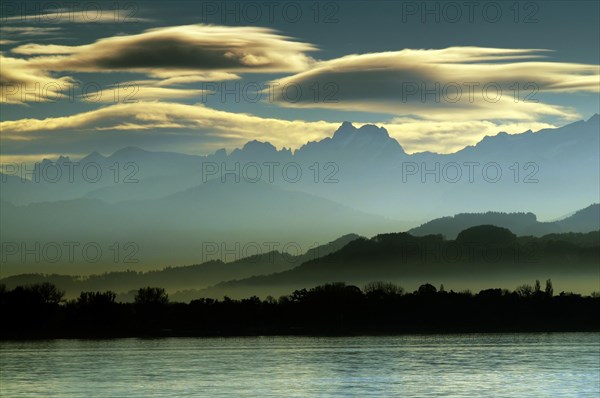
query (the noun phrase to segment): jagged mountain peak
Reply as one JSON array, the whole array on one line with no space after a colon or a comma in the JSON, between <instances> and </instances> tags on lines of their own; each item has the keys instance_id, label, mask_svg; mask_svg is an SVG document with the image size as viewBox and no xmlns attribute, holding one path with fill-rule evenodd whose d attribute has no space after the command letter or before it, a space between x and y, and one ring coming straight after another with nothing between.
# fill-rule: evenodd
<instances>
[{"instance_id":1,"label":"jagged mountain peak","mask_svg":"<svg viewBox=\"0 0 600 398\"><path fill-rule=\"evenodd\" d=\"M357 129L351 122L345 121L340 126L334 133L332 137L334 139L341 139L346 138L350 136L354 133L355 133Z\"/></svg>"},{"instance_id":2,"label":"jagged mountain peak","mask_svg":"<svg viewBox=\"0 0 600 398\"><path fill-rule=\"evenodd\" d=\"M278 153L279 152L275 146L269 142L265 141L251 140L246 143L242 148L238 148L231 152L231 156L248 155L255 156L270 156Z\"/></svg>"},{"instance_id":3,"label":"jagged mountain peak","mask_svg":"<svg viewBox=\"0 0 600 398\"><path fill-rule=\"evenodd\" d=\"M251 140L244 145L243 149L246 150L264 149L271 150L276 150L275 146L268 142L264 142L256 140Z\"/></svg>"},{"instance_id":4,"label":"jagged mountain peak","mask_svg":"<svg viewBox=\"0 0 600 398\"><path fill-rule=\"evenodd\" d=\"M370 124L366 124L360 127L361 128L357 128L351 123L346 121L337 129L332 138L334 140L342 140L349 139L353 138L357 136L363 137L368 136L374 139L392 139L385 128Z\"/></svg>"},{"instance_id":5,"label":"jagged mountain peak","mask_svg":"<svg viewBox=\"0 0 600 398\"><path fill-rule=\"evenodd\" d=\"M388 132L385 128L370 124L366 124L358 128L349 122L343 122L335 132L331 138L326 138L320 141L310 142L299 149L298 152L302 152L308 150L314 151L318 148L326 148L340 152L347 152L353 154L357 151L385 156L397 154L401 155L405 154L404 150L396 140L390 136Z\"/></svg>"}]
</instances>

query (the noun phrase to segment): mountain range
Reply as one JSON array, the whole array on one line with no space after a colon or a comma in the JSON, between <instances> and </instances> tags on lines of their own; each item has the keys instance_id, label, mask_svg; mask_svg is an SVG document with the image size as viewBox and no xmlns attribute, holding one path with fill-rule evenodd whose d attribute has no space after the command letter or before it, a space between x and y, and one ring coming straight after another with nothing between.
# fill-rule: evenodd
<instances>
[{"instance_id":1,"label":"mountain range","mask_svg":"<svg viewBox=\"0 0 600 398\"><path fill-rule=\"evenodd\" d=\"M50 282L66 292L66 298L72 298L77 297L81 291L105 291L110 290L118 292L122 295L141 286L161 286L171 292L182 290L192 290L206 288L224 281L244 278L260 275L267 275L291 269L303 263L329 254L341 249L348 243L360 237L354 234L348 234L326 244L311 248L304 252L293 255L276 250L235 259L226 263L220 260L209 260L202 263L184 266L168 267L158 270L143 272L137 272L132 270L111 272L86 276L58 274L20 274L1 279L0 283L10 288L44 282Z\"/></svg>"},{"instance_id":2,"label":"mountain range","mask_svg":"<svg viewBox=\"0 0 600 398\"><path fill-rule=\"evenodd\" d=\"M256 295L276 297L294 290L335 282L343 282L360 286L376 281L390 281L411 289L424 283L446 284L456 289L480 289L492 283L515 286L526 280L552 278L560 289L581 291L596 290L598 267L600 259L600 230L586 233L552 233L541 237L525 236L519 237L506 228L490 225L478 225L462 230L454 239L446 239L440 234L417 236L407 233L395 233L379 234L369 239L352 234L294 256L278 251L249 256L226 263L215 259L191 266L172 267L146 272L125 271L86 276L51 274L20 274L1 279L0 283L9 289L34 283L49 282L66 291L66 298L76 298L81 291L116 291L121 301L131 301L136 290L145 286L160 286L166 288L173 301L187 302L201 297L221 298L225 296L238 298Z\"/></svg>"},{"instance_id":3,"label":"mountain range","mask_svg":"<svg viewBox=\"0 0 600 398\"><path fill-rule=\"evenodd\" d=\"M329 138L309 143L294 151L285 148L279 150L269 143L252 141L228 154L224 149L207 156L148 151L131 147L121 149L109 156L93 153L78 161L71 179L68 172L71 159L43 160L35 168L40 181L23 180L17 172L1 174L0 204L3 251L2 275L11 275L30 272L67 272L85 275L131 268L141 271L172 265L195 263L204 256L202 245L217 243L230 246L274 242L281 247L293 243L304 251L351 232L364 236L408 230L415 234L441 233L451 239L462 229L495 217L489 214L472 221L465 220L461 213L484 213L491 210L504 213L533 212L546 221L599 201L600 132L599 115L560 128L514 134L499 133L452 154L418 153L408 155L383 127L365 125L359 128L345 121ZM60 246L66 242L93 243L103 249L103 255L96 262L67 259L64 254L54 263L23 254L28 248L56 243ZM551 225L526 216L522 225L507 219L499 223L520 234L541 235L552 232L582 232L594 229L589 222L597 212L597 206L586 212L573 226L566 223ZM20 246L15 254L8 254L4 243ZM446 219L431 221L449 214L459 214L449 225ZM119 247L118 262L110 249L116 243ZM133 263L124 263L122 258L134 252ZM61 178L55 179L57 167L61 170Z\"/></svg>"},{"instance_id":4,"label":"mountain range","mask_svg":"<svg viewBox=\"0 0 600 398\"><path fill-rule=\"evenodd\" d=\"M423 283L444 284L457 290L466 289L482 289L494 283L509 287L513 287L529 280L551 279L557 282L556 287L563 290L588 291L598 291L598 265L600 261L600 231L583 234L551 234L540 238L532 237L518 237L507 229L490 225L480 225L463 230L454 240L446 240L440 235L430 235L419 237L406 233L380 234L370 239L362 238L354 240L336 252L304 263L292 269L271 274L223 282L206 289L177 292L173 298L185 301L200 297L220 298L224 296L239 298L255 294L278 296L290 291L329 283L340 282L361 286L377 281L392 282L409 289L415 289Z\"/></svg>"}]
</instances>

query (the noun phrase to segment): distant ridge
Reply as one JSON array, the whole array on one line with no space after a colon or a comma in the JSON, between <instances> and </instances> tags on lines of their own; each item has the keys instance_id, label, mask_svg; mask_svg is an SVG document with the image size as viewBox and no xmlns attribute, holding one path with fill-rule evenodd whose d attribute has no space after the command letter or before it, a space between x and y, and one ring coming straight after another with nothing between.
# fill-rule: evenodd
<instances>
[{"instance_id":1,"label":"distant ridge","mask_svg":"<svg viewBox=\"0 0 600 398\"><path fill-rule=\"evenodd\" d=\"M126 271L112 272L84 277L77 275L43 274L22 274L0 279L0 283L10 288L20 285L30 285L36 283L49 282L66 291L67 298L77 297L81 291L102 291L111 290L121 293L137 289L142 286L150 286L159 285L171 291L202 288L227 280L241 279L257 275L264 275L291 269L303 263L332 253L339 250L352 241L361 237L355 234L347 234L331 242L310 249L298 255L293 255L276 251L269 252L242 258L227 263L217 260L211 260L198 264L182 266L167 267L163 269L144 272Z\"/></svg>"},{"instance_id":2,"label":"distant ridge","mask_svg":"<svg viewBox=\"0 0 600 398\"><path fill-rule=\"evenodd\" d=\"M185 301L204 296L210 297L254 295L264 291L274 294L296 287L309 286L327 282L342 281L361 284L374 280L398 279L408 281L444 275L447 280L468 273L470 277L492 275L526 275L540 273L559 273L566 267L573 269L583 266L582 271L597 270L597 265L593 262L600 254L600 232L597 224L594 232L576 232L575 228L584 229L598 217L600 204L593 204L558 222L540 224L533 213L520 213L506 214L495 212L476 214L465 214L434 220L418 228L443 227L447 229L457 228L457 222L475 225L463 228L452 239L435 230L424 231L420 237L415 233L381 233L369 239L355 234L346 234L335 240L295 256L275 251L238 259L228 263L212 260L196 265L172 267L142 273L132 271L107 273L84 278L74 275L21 274L2 279L0 283L10 288L40 282L50 282L67 291L70 297L81 291L116 290L124 301L129 299L130 292L142 286L159 285L168 289L176 300ZM500 248L502 255L498 261L488 261L481 253L466 251L459 252L459 257L446 258L439 253L455 253L452 241L465 247ZM529 231L534 227L546 231L541 238L524 236L504 226L492 224L508 223ZM527 255L517 261L514 256L516 250ZM533 255L528 245L535 242Z\"/></svg>"},{"instance_id":3,"label":"distant ridge","mask_svg":"<svg viewBox=\"0 0 600 398\"><path fill-rule=\"evenodd\" d=\"M507 213L497 212L475 213L462 213L454 216L435 219L410 230L408 232L416 236L423 236L431 234L441 234L450 239L455 239L461 230L479 225L488 224L509 229L518 235L526 235L541 236L551 233L572 232L583 233L600 230L600 204L593 204L585 208L577 211L572 215L561 220L550 222L539 222L534 213Z\"/></svg>"}]
</instances>

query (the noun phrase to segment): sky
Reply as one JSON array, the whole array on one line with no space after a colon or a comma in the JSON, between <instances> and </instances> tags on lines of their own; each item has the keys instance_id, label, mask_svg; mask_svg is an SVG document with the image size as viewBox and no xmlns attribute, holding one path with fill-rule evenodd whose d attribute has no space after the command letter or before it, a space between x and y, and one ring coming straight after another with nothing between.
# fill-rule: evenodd
<instances>
[{"instance_id":1,"label":"sky","mask_svg":"<svg viewBox=\"0 0 600 398\"><path fill-rule=\"evenodd\" d=\"M427 151L450 153L502 131L514 133L564 125L599 113L600 71L600 3L596 1L479 1L455 2L369 1L223 2L219 1L1 2L0 55L0 154L2 162L29 161L66 155L77 159L96 150L105 155L127 146L204 155L223 147L229 151L251 140L269 141L277 147L297 149L307 142L330 137L343 121L383 125L408 153Z\"/></svg>"}]
</instances>

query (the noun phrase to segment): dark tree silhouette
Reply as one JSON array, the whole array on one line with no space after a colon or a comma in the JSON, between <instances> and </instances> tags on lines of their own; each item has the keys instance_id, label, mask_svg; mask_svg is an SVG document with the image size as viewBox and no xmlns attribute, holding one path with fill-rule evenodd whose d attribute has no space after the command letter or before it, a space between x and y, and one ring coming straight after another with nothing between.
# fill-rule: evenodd
<instances>
[{"instance_id":1,"label":"dark tree silhouette","mask_svg":"<svg viewBox=\"0 0 600 398\"><path fill-rule=\"evenodd\" d=\"M392 297L397 295L401 295L405 292L403 288L390 282L376 281L375 282L371 282L366 285L363 290L367 297L374 298L379 298Z\"/></svg>"},{"instance_id":2,"label":"dark tree silhouette","mask_svg":"<svg viewBox=\"0 0 600 398\"><path fill-rule=\"evenodd\" d=\"M65 292L59 289L54 285L45 281L44 283L36 284L30 286L30 289L33 294L37 295L40 301L45 304L55 305L59 304L64 296Z\"/></svg>"},{"instance_id":3,"label":"dark tree silhouette","mask_svg":"<svg viewBox=\"0 0 600 398\"><path fill-rule=\"evenodd\" d=\"M135 295L134 302L139 305L165 305L169 302L167 293L164 288L154 287L146 287L144 288L140 288Z\"/></svg>"},{"instance_id":4,"label":"dark tree silhouette","mask_svg":"<svg viewBox=\"0 0 600 398\"><path fill-rule=\"evenodd\" d=\"M537 280L535 281L534 290L534 294L539 296L541 292L541 285L539 280Z\"/></svg>"},{"instance_id":5,"label":"dark tree silhouette","mask_svg":"<svg viewBox=\"0 0 600 398\"><path fill-rule=\"evenodd\" d=\"M551 279L548 279L546 280L545 293L547 297L552 297L553 295L553 287Z\"/></svg>"},{"instance_id":6,"label":"dark tree silhouette","mask_svg":"<svg viewBox=\"0 0 600 398\"><path fill-rule=\"evenodd\" d=\"M77 300L77 304L83 306L107 306L115 304L116 295L117 294L111 291L105 292L81 292L79 297Z\"/></svg>"},{"instance_id":7,"label":"dark tree silhouette","mask_svg":"<svg viewBox=\"0 0 600 398\"><path fill-rule=\"evenodd\" d=\"M491 244L496 245L513 244L517 242L517 236L508 229L491 225L481 225L469 228L468 228L460 232L455 241L459 243L470 244L489 245Z\"/></svg>"},{"instance_id":8,"label":"dark tree silhouette","mask_svg":"<svg viewBox=\"0 0 600 398\"><path fill-rule=\"evenodd\" d=\"M533 290L532 286L527 284L524 284L519 286L515 289L515 293L522 297L528 297L532 296L533 292Z\"/></svg>"},{"instance_id":9,"label":"dark tree silhouette","mask_svg":"<svg viewBox=\"0 0 600 398\"><path fill-rule=\"evenodd\" d=\"M553 296L552 283L548 279L544 293L534 294L535 288L527 284L520 286L513 292L503 289L485 289L476 294L469 292L439 291L431 284L425 283L412 293L405 293L402 288L387 282L370 282L362 292L358 287L341 283L331 283L297 291L276 301L272 297L262 300L255 296L240 300L225 297L221 300L202 298L188 303L170 303L164 288L147 287L138 289L134 303L117 303L114 292L82 292L77 300L62 302L62 293L52 285L19 286L11 290L0 288L0 305L4 322L0 332L1 338L22 339L30 338L81 337L181 336L210 336L291 334L333 335L385 333L445 332L568 331L600 331L600 319L596 315L600 309L600 296L584 297L578 294L561 292L559 296Z\"/></svg>"},{"instance_id":10,"label":"dark tree silhouette","mask_svg":"<svg viewBox=\"0 0 600 398\"><path fill-rule=\"evenodd\" d=\"M437 291L437 289L432 285L428 283L420 286L419 286L418 290L418 294L423 295L431 295L436 293Z\"/></svg>"}]
</instances>

